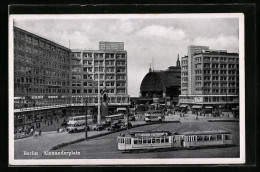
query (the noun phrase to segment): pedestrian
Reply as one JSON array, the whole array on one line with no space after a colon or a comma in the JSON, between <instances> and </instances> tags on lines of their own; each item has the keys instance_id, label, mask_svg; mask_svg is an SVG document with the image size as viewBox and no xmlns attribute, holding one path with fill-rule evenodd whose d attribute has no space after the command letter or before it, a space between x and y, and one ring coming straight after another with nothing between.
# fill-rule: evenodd
<instances>
[{"instance_id":1,"label":"pedestrian","mask_svg":"<svg viewBox=\"0 0 260 172\"><path fill-rule=\"evenodd\" d=\"M41 132L42 132L40 128L39 132L39 136L41 136Z\"/></svg>"},{"instance_id":2,"label":"pedestrian","mask_svg":"<svg viewBox=\"0 0 260 172\"><path fill-rule=\"evenodd\" d=\"M59 126L57 129L57 133L59 133Z\"/></svg>"}]
</instances>

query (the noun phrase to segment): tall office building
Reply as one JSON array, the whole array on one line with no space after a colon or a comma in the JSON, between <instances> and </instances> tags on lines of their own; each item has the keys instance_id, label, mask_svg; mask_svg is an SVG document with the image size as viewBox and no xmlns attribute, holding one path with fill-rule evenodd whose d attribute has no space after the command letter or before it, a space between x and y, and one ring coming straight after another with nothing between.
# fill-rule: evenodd
<instances>
[{"instance_id":1,"label":"tall office building","mask_svg":"<svg viewBox=\"0 0 260 172\"><path fill-rule=\"evenodd\" d=\"M110 50L72 50L43 37L14 26L14 116L14 123L15 127L26 125L33 125L38 122L52 119L59 115L81 115L86 114L86 102L91 113L97 114L98 96L97 97L98 87L98 70L100 70L100 89L101 95L105 86L108 93L108 105L110 109L115 110L119 107L126 107L129 103L129 96L127 90L127 52L123 50L124 44L120 43L117 49L113 42Z\"/></svg>"},{"instance_id":2,"label":"tall office building","mask_svg":"<svg viewBox=\"0 0 260 172\"><path fill-rule=\"evenodd\" d=\"M106 89L108 96L108 104L110 108L114 106L125 105L129 102L129 97L127 89L127 52L119 47L118 49L113 48L113 50L72 50L73 57L72 58L72 76L71 87L72 103L79 103L88 102L89 104L93 103L97 103L98 85L98 76L100 81L100 86L101 92Z\"/></svg>"},{"instance_id":3,"label":"tall office building","mask_svg":"<svg viewBox=\"0 0 260 172\"><path fill-rule=\"evenodd\" d=\"M56 110L59 105L65 105L70 103L70 98L69 94L70 86L70 60L71 50L54 42L37 35L14 26L14 99L15 125L33 122L39 120L46 119L54 114L61 113L60 109Z\"/></svg>"},{"instance_id":4,"label":"tall office building","mask_svg":"<svg viewBox=\"0 0 260 172\"><path fill-rule=\"evenodd\" d=\"M204 50L209 48L200 46L196 48L198 46L189 46L188 51L189 55L182 58L181 63L181 70L182 74L181 87L180 104L187 104L212 105L216 106L223 105L237 106L239 101L239 55L236 53L229 53L225 50Z\"/></svg>"}]
</instances>

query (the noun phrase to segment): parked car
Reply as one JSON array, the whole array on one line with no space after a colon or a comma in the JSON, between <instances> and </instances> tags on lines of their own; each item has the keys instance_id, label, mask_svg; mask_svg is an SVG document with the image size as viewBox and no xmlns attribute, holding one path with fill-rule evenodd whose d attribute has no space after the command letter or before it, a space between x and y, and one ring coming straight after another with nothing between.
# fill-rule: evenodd
<instances>
[{"instance_id":1,"label":"parked car","mask_svg":"<svg viewBox=\"0 0 260 172\"><path fill-rule=\"evenodd\" d=\"M113 131L119 129L120 129L123 124L122 122L118 122L114 123L110 123L112 124L106 129L109 131Z\"/></svg>"},{"instance_id":2,"label":"parked car","mask_svg":"<svg viewBox=\"0 0 260 172\"><path fill-rule=\"evenodd\" d=\"M92 129L92 130L96 131L100 131L104 129L105 128L104 124L97 124L93 126Z\"/></svg>"},{"instance_id":3,"label":"parked car","mask_svg":"<svg viewBox=\"0 0 260 172\"><path fill-rule=\"evenodd\" d=\"M120 127L123 128L127 128L127 122L123 123L124 124ZM132 126L132 125L129 121L128 123L128 128L131 128Z\"/></svg>"}]
</instances>

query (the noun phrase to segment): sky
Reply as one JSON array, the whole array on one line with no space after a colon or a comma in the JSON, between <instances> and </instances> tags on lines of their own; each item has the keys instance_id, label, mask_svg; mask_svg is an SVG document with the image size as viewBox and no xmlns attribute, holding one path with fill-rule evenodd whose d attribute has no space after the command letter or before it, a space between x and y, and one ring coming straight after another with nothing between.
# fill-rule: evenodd
<instances>
[{"instance_id":1,"label":"sky","mask_svg":"<svg viewBox=\"0 0 260 172\"><path fill-rule=\"evenodd\" d=\"M175 66L178 54L180 58L187 54L187 47L190 45L196 45L209 46L210 49L225 50L229 52L239 52L239 22L238 18L143 18L109 18L103 19L99 18L95 19L88 18L82 19L15 19L15 25L29 31L37 34L62 45L75 49L81 49L98 50L100 41L120 42L124 42L125 48L127 52L128 78L128 94L131 96L139 96L141 81L149 71L149 67L153 58L154 66L154 70L165 70L170 66Z\"/></svg>"}]
</instances>

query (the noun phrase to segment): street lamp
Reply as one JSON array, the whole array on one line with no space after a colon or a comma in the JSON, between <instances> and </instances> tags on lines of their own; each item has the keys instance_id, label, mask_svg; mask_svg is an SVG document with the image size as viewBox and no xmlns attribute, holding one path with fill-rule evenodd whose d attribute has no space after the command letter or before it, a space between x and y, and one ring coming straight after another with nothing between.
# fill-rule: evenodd
<instances>
[{"instance_id":1,"label":"street lamp","mask_svg":"<svg viewBox=\"0 0 260 172\"><path fill-rule=\"evenodd\" d=\"M88 123L87 125L88 121L88 116L87 118L88 112L87 114L88 110L87 112L87 98L86 101L85 105L86 105L85 107L86 115L85 130L85 140L87 140L88 134L87 132L88 128Z\"/></svg>"},{"instance_id":2,"label":"street lamp","mask_svg":"<svg viewBox=\"0 0 260 172\"><path fill-rule=\"evenodd\" d=\"M99 125L101 120L100 111L100 70L99 72L100 69L98 65L98 117L97 121Z\"/></svg>"}]
</instances>

